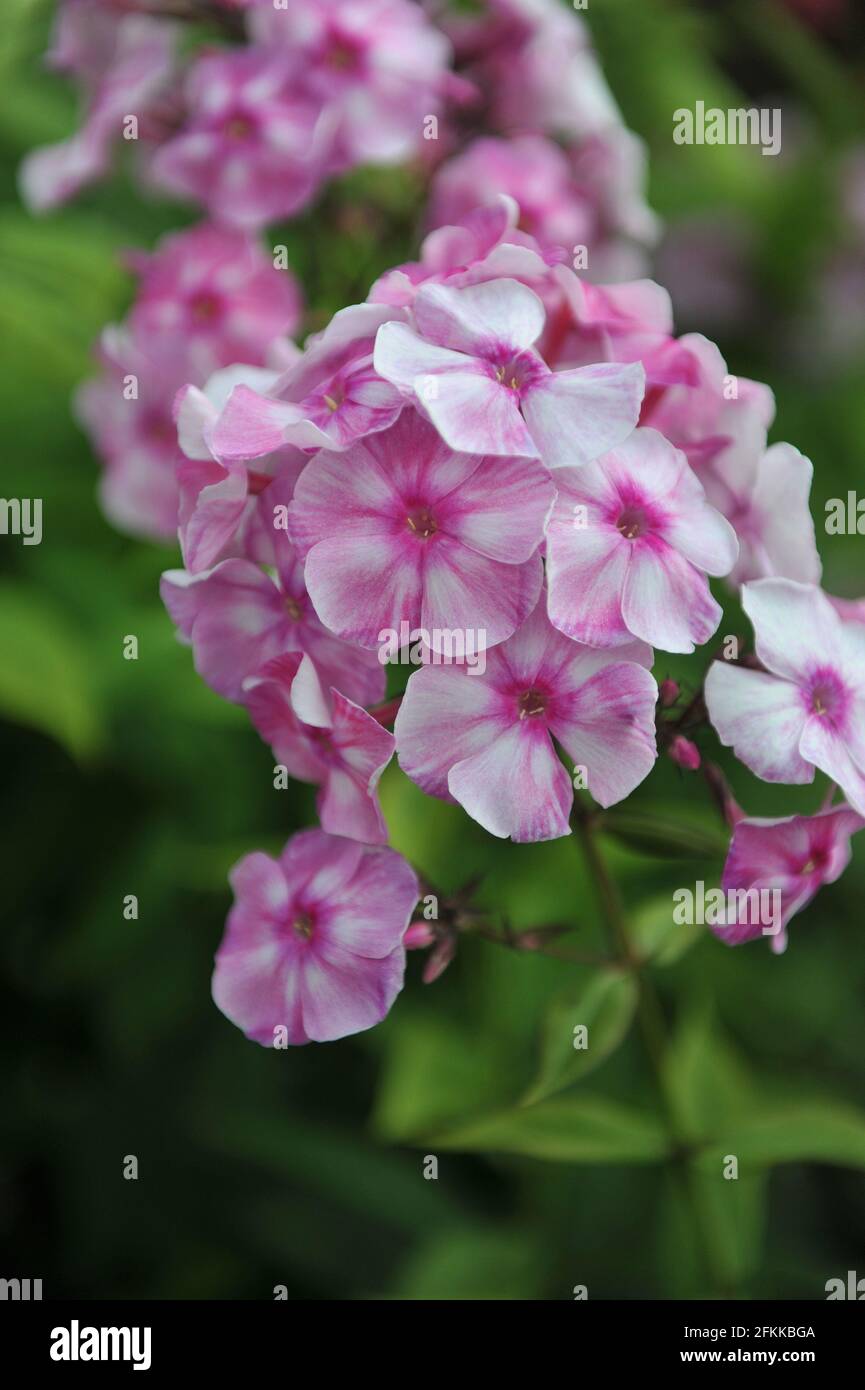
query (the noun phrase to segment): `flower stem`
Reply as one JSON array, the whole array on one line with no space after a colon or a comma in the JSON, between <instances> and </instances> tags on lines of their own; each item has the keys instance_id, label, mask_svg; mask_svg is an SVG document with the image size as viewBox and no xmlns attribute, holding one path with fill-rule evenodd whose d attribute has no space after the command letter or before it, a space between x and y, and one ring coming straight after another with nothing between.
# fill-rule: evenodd
<instances>
[{"instance_id":1,"label":"flower stem","mask_svg":"<svg viewBox=\"0 0 865 1390\"><path fill-rule=\"evenodd\" d=\"M701 1258L710 1287L723 1295L730 1295L716 1267L711 1234L707 1227L691 1161L691 1144L680 1124L676 1100L669 1084L667 1063L668 1047L667 1029L659 998L652 982L646 974L646 964L634 950L629 937L624 909L616 886L609 873L596 839L594 813L583 805L575 804L574 822L579 835L585 860L594 885L613 952L619 964L634 975L638 989L637 1015L646 1054L657 1090L670 1141L672 1166L691 1210Z\"/></svg>"}]
</instances>

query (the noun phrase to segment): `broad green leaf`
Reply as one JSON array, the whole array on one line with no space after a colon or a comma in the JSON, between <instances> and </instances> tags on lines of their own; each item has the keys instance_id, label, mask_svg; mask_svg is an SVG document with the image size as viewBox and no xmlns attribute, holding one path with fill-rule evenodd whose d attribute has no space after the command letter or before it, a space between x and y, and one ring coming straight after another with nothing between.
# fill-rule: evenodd
<instances>
[{"instance_id":1,"label":"broad green leaf","mask_svg":"<svg viewBox=\"0 0 865 1390\"><path fill-rule=\"evenodd\" d=\"M549 1263L529 1232L485 1230L457 1230L438 1234L409 1260L391 1296L401 1300L434 1300L438 1301L510 1299L517 1300L541 1296Z\"/></svg>"},{"instance_id":2,"label":"broad green leaf","mask_svg":"<svg viewBox=\"0 0 865 1390\"><path fill-rule=\"evenodd\" d=\"M429 1147L479 1152L491 1151L562 1162L595 1163L635 1163L660 1161L669 1153L669 1142L662 1126L653 1114L595 1096L579 1096L551 1099L533 1105L492 1114L466 1125L445 1131L428 1140Z\"/></svg>"},{"instance_id":3,"label":"broad green leaf","mask_svg":"<svg viewBox=\"0 0 865 1390\"><path fill-rule=\"evenodd\" d=\"M672 1169L665 1174L658 1209L656 1256L659 1271L663 1271L664 1293L669 1298L693 1298L697 1290L708 1296L732 1296L761 1264L765 1233L768 1175L764 1172L741 1176L737 1180L725 1179L720 1167L709 1173L693 1167Z\"/></svg>"},{"instance_id":4,"label":"broad green leaf","mask_svg":"<svg viewBox=\"0 0 865 1390\"><path fill-rule=\"evenodd\" d=\"M839 1102L816 1099L791 1100L778 1103L769 1102L748 1118L732 1122L720 1132L716 1125L713 1145L700 1155L700 1169L709 1169L721 1163L725 1155L733 1155L738 1159L740 1171L789 1162L820 1162L865 1169L865 1113Z\"/></svg>"},{"instance_id":5,"label":"broad green leaf","mask_svg":"<svg viewBox=\"0 0 865 1390\"><path fill-rule=\"evenodd\" d=\"M634 912L628 924L629 935L633 945L640 956L654 965L661 966L671 966L706 934L706 927L694 924L677 924L673 918L674 903L671 895L654 899Z\"/></svg>"},{"instance_id":6,"label":"broad green leaf","mask_svg":"<svg viewBox=\"0 0 865 1390\"><path fill-rule=\"evenodd\" d=\"M524 1104L534 1104L577 1082L602 1062L623 1040L631 1024L637 1004L638 988L635 978L621 969L602 969L555 999L550 1006L544 1025L540 1064L537 1076L524 1099ZM582 1026L587 1030L584 1035L577 1032Z\"/></svg>"},{"instance_id":7,"label":"broad green leaf","mask_svg":"<svg viewBox=\"0 0 865 1390\"><path fill-rule=\"evenodd\" d=\"M712 1010L707 1006L695 1005L685 1012L670 1043L666 1058L666 1079L683 1135L698 1140L714 1135L720 1125L750 1113L755 1103L749 1077L727 1041L718 1030Z\"/></svg>"},{"instance_id":8,"label":"broad green leaf","mask_svg":"<svg viewBox=\"0 0 865 1390\"><path fill-rule=\"evenodd\" d=\"M36 589L6 582L0 585L0 715L51 735L79 760L93 755L101 741L87 665L82 654L80 639L70 632L64 614Z\"/></svg>"},{"instance_id":9,"label":"broad green leaf","mask_svg":"<svg viewBox=\"0 0 865 1390\"><path fill-rule=\"evenodd\" d=\"M434 1127L488 1110L491 1104L510 1099L514 1091L505 1059L489 1039L467 1035L459 1025L438 1013L416 1011L396 1015L389 1026L385 1059L373 1116L373 1128L378 1135L392 1141L410 1141Z\"/></svg>"}]
</instances>

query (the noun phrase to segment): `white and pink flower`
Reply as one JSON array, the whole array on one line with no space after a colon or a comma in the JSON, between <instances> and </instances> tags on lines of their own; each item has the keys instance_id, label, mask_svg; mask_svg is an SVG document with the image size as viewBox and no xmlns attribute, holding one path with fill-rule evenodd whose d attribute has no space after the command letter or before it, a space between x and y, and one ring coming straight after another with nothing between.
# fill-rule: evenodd
<instances>
[{"instance_id":1,"label":"white and pink flower","mask_svg":"<svg viewBox=\"0 0 865 1390\"><path fill-rule=\"evenodd\" d=\"M853 809L865 816L865 629L854 623L844 623L828 598L818 588L785 579L765 579L742 586L742 604L754 627L756 653L764 670L755 670L719 661L712 665L705 682L705 699L711 721L720 739L757 775L768 782L810 784L818 768L840 786Z\"/></svg>"},{"instance_id":2,"label":"white and pink flower","mask_svg":"<svg viewBox=\"0 0 865 1390\"><path fill-rule=\"evenodd\" d=\"M568 835L574 791L572 776L560 759L553 741L563 748L596 801L606 807L624 798L648 775L656 758L655 727L656 683L649 672L653 653L638 641L611 653L585 647L563 636L549 623L542 598L532 615L513 637L489 651L483 675L458 666L426 666L412 675L395 724L398 759L403 770L428 794L456 801L491 834L519 842L545 840Z\"/></svg>"},{"instance_id":3,"label":"white and pink flower","mask_svg":"<svg viewBox=\"0 0 865 1390\"><path fill-rule=\"evenodd\" d=\"M459 289L445 284L426 284L414 295L410 324L387 322L378 330L374 355L376 370L422 408L451 449L469 453L541 458L549 468L584 463L620 443L636 425L646 377L641 364L604 364L553 373L534 347L546 325L544 302L527 286L513 279L500 279Z\"/></svg>"},{"instance_id":4,"label":"white and pink flower","mask_svg":"<svg viewBox=\"0 0 865 1390\"><path fill-rule=\"evenodd\" d=\"M369 436L343 453L319 452L301 474L289 512L290 535L306 563L305 582L318 616L333 633L369 649L381 644L383 632L421 626L433 634L459 629L485 634L483 645L491 645L511 635L535 605L543 578L539 548L555 491L548 471L518 458L495 458L455 453L417 412L408 407L389 430Z\"/></svg>"},{"instance_id":5,"label":"white and pink flower","mask_svg":"<svg viewBox=\"0 0 865 1390\"><path fill-rule=\"evenodd\" d=\"M205 206L215 220L251 231L279 218L290 216L312 198L324 173L326 137L321 106L294 82L294 62L282 51L246 48L208 54L196 59L186 78L185 93L188 114L180 130L161 144L150 163L150 177L160 187Z\"/></svg>"},{"instance_id":6,"label":"white and pink flower","mask_svg":"<svg viewBox=\"0 0 865 1390\"><path fill-rule=\"evenodd\" d=\"M368 1029L383 1020L402 987L405 964L404 936L419 895L418 879L406 861L390 848L368 846L312 828L292 837L277 860L261 852L249 854L236 865L230 876L235 898L215 963L212 994L219 1009L251 1039L267 1046L329 1041Z\"/></svg>"},{"instance_id":7,"label":"white and pink flower","mask_svg":"<svg viewBox=\"0 0 865 1390\"><path fill-rule=\"evenodd\" d=\"M709 639L719 623L722 610L711 594L706 575L726 575L736 561L737 545L734 529L709 503L685 456L654 430L638 429L617 449L582 467L556 470L558 494L547 531L547 564L549 615L554 625L568 636L593 646L614 647L637 638L668 651L689 652Z\"/></svg>"},{"instance_id":8,"label":"white and pink flower","mask_svg":"<svg viewBox=\"0 0 865 1390\"><path fill-rule=\"evenodd\" d=\"M731 890L741 894L780 892L779 931L769 937L774 952L783 952L787 944L787 927L792 917L804 909L823 885L835 882L848 866L851 856L850 837L865 826L865 820L847 805L840 805L812 816L796 815L773 819L742 817L736 823L722 878L722 887L730 900ZM763 936L765 926L754 922L746 900L742 898L736 920L712 928L716 936L731 946Z\"/></svg>"}]
</instances>

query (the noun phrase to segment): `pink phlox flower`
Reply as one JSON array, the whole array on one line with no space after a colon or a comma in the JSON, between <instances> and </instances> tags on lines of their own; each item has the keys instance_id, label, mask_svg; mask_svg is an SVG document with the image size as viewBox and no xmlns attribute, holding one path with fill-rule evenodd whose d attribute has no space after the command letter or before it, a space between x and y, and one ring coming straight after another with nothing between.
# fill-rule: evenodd
<instances>
[{"instance_id":1,"label":"pink phlox flower","mask_svg":"<svg viewBox=\"0 0 865 1390\"><path fill-rule=\"evenodd\" d=\"M312 828L292 836L277 860L260 851L245 856L230 873L235 899L217 955L212 987L215 1004L250 1038L266 1046L329 1041L365 1030L384 1019L402 987L405 964L403 938L419 894L417 878L408 863L391 848L368 846Z\"/></svg>"},{"instance_id":2,"label":"pink phlox flower","mask_svg":"<svg viewBox=\"0 0 865 1390\"><path fill-rule=\"evenodd\" d=\"M657 429L686 454L698 472L729 447L768 430L774 420L775 406L773 394L767 385L730 374L718 347L700 334L686 334L677 340L680 349L689 352L695 371L691 378L677 382L660 383L646 394L640 423Z\"/></svg>"},{"instance_id":3,"label":"pink phlox flower","mask_svg":"<svg viewBox=\"0 0 865 1390\"><path fill-rule=\"evenodd\" d=\"M104 464L100 485L101 502L108 517L120 530L153 539L174 540L177 524L178 491L176 471L182 459L172 414L172 400L179 384L176 363L152 357L143 352L124 329L111 325L101 336L97 353L103 369L100 375L79 385L75 395L74 412Z\"/></svg>"},{"instance_id":4,"label":"pink phlox flower","mask_svg":"<svg viewBox=\"0 0 865 1390\"><path fill-rule=\"evenodd\" d=\"M645 378L641 364L602 364L553 373L534 347L545 326L545 307L536 293L516 280L503 279L458 289L442 284L425 284L413 299L411 325L389 321L378 330L374 355L375 370L417 403L452 449L467 453L541 458L549 468L582 463L615 446L631 432L638 418Z\"/></svg>"},{"instance_id":5,"label":"pink phlox flower","mask_svg":"<svg viewBox=\"0 0 865 1390\"><path fill-rule=\"evenodd\" d=\"M324 109L327 126L327 164L330 172L365 163L394 163L407 159L421 148L425 119L440 114L448 83L451 46L446 36L429 22L421 7L406 0L293 0L283 9L263 4L250 15L253 36L272 51L286 51L297 64L299 83Z\"/></svg>"},{"instance_id":6,"label":"pink phlox flower","mask_svg":"<svg viewBox=\"0 0 865 1390\"><path fill-rule=\"evenodd\" d=\"M272 341L294 333L300 322L302 299L298 283L290 271L278 270L251 237L239 231L204 223L164 238L152 254L137 252L127 258L141 279L128 322L131 332L153 353L174 353L179 342L195 382L202 381L217 368L238 362L263 364Z\"/></svg>"},{"instance_id":7,"label":"pink phlox flower","mask_svg":"<svg viewBox=\"0 0 865 1390\"><path fill-rule=\"evenodd\" d=\"M688 652L708 640L717 627L723 611L711 595L706 575L727 575L735 562L738 548L734 529L706 500L705 493L683 454L654 430L638 429L618 448L582 467L556 470L558 494L547 532L547 568L549 615L554 625L568 636L593 646L613 647L637 637L666 651Z\"/></svg>"},{"instance_id":8,"label":"pink phlox flower","mask_svg":"<svg viewBox=\"0 0 865 1390\"><path fill-rule=\"evenodd\" d=\"M787 579L766 579L743 585L740 600L754 627L756 654L764 669L759 671L718 660L711 666L704 687L709 717L723 745L732 746L737 757L758 776L769 782L804 784L813 782L815 767L826 773L842 790L854 810L865 815L865 628L855 623L844 623L822 590Z\"/></svg>"},{"instance_id":9,"label":"pink phlox flower","mask_svg":"<svg viewBox=\"0 0 865 1390\"><path fill-rule=\"evenodd\" d=\"M851 860L850 837L865 825L865 820L847 805L840 805L812 816L796 815L774 819L743 817L735 826L722 878L723 891L737 893L735 920L711 927L715 935L732 946L766 935L774 952L781 953L787 946L787 927L792 917L807 906L822 886L837 881ZM762 894L761 902L779 903L768 894L780 893L780 911L773 935L766 932L767 922L755 920L761 914L754 911L745 895Z\"/></svg>"},{"instance_id":10,"label":"pink phlox flower","mask_svg":"<svg viewBox=\"0 0 865 1390\"><path fill-rule=\"evenodd\" d=\"M485 672L469 672L464 667L427 665L411 675L395 726L398 759L403 770L428 794L457 802L490 833L523 843L567 836L576 780L604 807L625 798L647 775L656 759L655 728L656 685L650 673L652 650L636 641L611 653L585 647L559 634L548 621L542 597L533 614L513 637L488 652ZM561 762L553 740L565 751L572 771Z\"/></svg>"},{"instance_id":11,"label":"pink phlox flower","mask_svg":"<svg viewBox=\"0 0 865 1390\"><path fill-rule=\"evenodd\" d=\"M146 15L107 9L101 0L80 0L60 7L48 64L76 77L86 99L86 113L82 126L69 139L32 151L23 162L18 176L23 198L32 211L46 211L74 197L81 188L106 174L114 145L122 136L124 118L131 112L144 121L149 106L154 103L173 75L178 26Z\"/></svg>"},{"instance_id":12,"label":"pink phlox flower","mask_svg":"<svg viewBox=\"0 0 865 1390\"><path fill-rule=\"evenodd\" d=\"M732 523L739 541L739 557L727 580L735 586L760 578L781 577L813 584L819 583L822 569L808 500L814 471L811 462L789 443L777 443L765 449L765 433L758 424L750 437L734 441L699 473L709 499Z\"/></svg>"},{"instance_id":13,"label":"pink phlox flower","mask_svg":"<svg viewBox=\"0 0 865 1390\"><path fill-rule=\"evenodd\" d=\"M426 224L433 228L458 224L480 206L493 203L498 194L508 194L520 208L520 228L544 246L571 248L578 243L592 246L597 236L597 217L592 200L577 187L567 156L559 146L544 137L527 135L508 140L481 136L455 157L443 164L433 178Z\"/></svg>"},{"instance_id":14,"label":"pink phlox flower","mask_svg":"<svg viewBox=\"0 0 865 1390\"><path fill-rule=\"evenodd\" d=\"M187 75L185 90L188 115L180 130L161 145L150 164L150 176L157 186L206 206L214 220L251 231L271 221L291 216L312 198L323 175L323 160L327 140L320 103L297 89L295 65L285 52L246 48L198 56Z\"/></svg>"},{"instance_id":15,"label":"pink phlox flower","mask_svg":"<svg viewBox=\"0 0 865 1390\"><path fill-rule=\"evenodd\" d=\"M307 449L342 449L369 434L390 427L404 406L404 396L373 369L372 352L377 329L391 318L403 316L402 311L371 304L350 306L336 313L325 330L309 339L302 354L264 391L241 385L231 394L211 434L212 447L222 460L258 458L288 444Z\"/></svg>"},{"instance_id":16,"label":"pink phlox flower","mask_svg":"<svg viewBox=\"0 0 865 1390\"><path fill-rule=\"evenodd\" d=\"M561 248L542 248L530 235L519 229L520 209L514 198L499 192L495 198L467 213L455 225L437 227L422 241L420 261L406 263L384 273L373 285L368 296L369 301L401 308L410 306L419 288L426 283L447 283L457 288L507 276L528 284L544 297L544 291L562 298L551 277L551 269L566 257Z\"/></svg>"},{"instance_id":17,"label":"pink phlox flower","mask_svg":"<svg viewBox=\"0 0 865 1390\"><path fill-rule=\"evenodd\" d=\"M402 624L429 631L431 648L439 651L454 631L471 635L475 651L509 637L533 608L542 583L541 541L555 491L548 470L519 458L493 458L454 453L424 418L408 407L389 430L369 436L342 454L320 451L301 474L289 513L290 534L306 562L305 581L317 613L328 629L367 648L380 647L390 632L399 632Z\"/></svg>"}]
</instances>

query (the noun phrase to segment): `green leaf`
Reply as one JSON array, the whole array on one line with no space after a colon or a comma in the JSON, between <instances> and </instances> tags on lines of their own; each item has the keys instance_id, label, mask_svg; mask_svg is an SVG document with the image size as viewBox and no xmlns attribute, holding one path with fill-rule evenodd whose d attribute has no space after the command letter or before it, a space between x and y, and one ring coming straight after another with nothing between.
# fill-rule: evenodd
<instances>
[{"instance_id":1,"label":"green leaf","mask_svg":"<svg viewBox=\"0 0 865 1390\"><path fill-rule=\"evenodd\" d=\"M13 721L31 726L52 736L79 760L94 754L101 741L87 665L82 654L80 641L70 632L64 614L36 589L8 583L0 584L0 714Z\"/></svg>"},{"instance_id":2,"label":"green leaf","mask_svg":"<svg viewBox=\"0 0 865 1390\"><path fill-rule=\"evenodd\" d=\"M753 1169L788 1162L821 1162L865 1169L865 1113L836 1101L793 1100L761 1106L758 1113L733 1123L721 1134L716 1131L714 1144L700 1155L700 1169L708 1169L722 1162L725 1154L736 1155L741 1170L746 1167Z\"/></svg>"},{"instance_id":3,"label":"green leaf","mask_svg":"<svg viewBox=\"0 0 865 1390\"><path fill-rule=\"evenodd\" d=\"M648 815L627 811L616 811L605 814L602 824L603 833L644 854L667 860L712 860L723 857L727 848L727 836L709 821L695 820L690 812L687 823L673 815L667 815L662 811Z\"/></svg>"},{"instance_id":4,"label":"green leaf","mask_svg":"<svg viewBox=\"0 0 865 1390\"><path fill-rule=\"evenodd\" d=\"M632 1022L638 998L638 986L633 976L619 969L602 969L557 998L551 1003L544 1025L541 1058L538 1074L524 1100L524 1104L534 1104L577 1082L602 1062L623 1040ZM578 1048L575 1033L579 1026L585 1026L587 1046Z\"/></svg>"},{"instance_id":5,"label":"green leaf","mask_svg":"<svg viewBox=\"0 0 865 1390\"><path fill-rule=\"evenodd\" d=\"M695 1290L703 1288L706 1294L732 1296L761 1264L765 1234L768 1175L764 1172L741 1176L737 1180L725 1179L721 1167L710 1173L691 1166L687 1173L667 1171L658 1205L657 1264L663 1275L666 1298L694 1298ZM705 1286L708 1274L712 1287Z\"/></svg>"},{"instance_id":6,"label":"green leaf","mask_svg":"<svg viewBox=\"0 0 865 1390\"><path fill-rule=\"evenodd\" d=\"M479 1229L439 1233L411 1258L391 1296L401 1300L431 1300L440 1301L505 1299L521 1300L541 1296L548 1267L544 1254L528 1232Z\"/></svg>"},{"instance_id":7,"label":"green leaf","mask_svg":"<svg viewBox=\"0 0 865 1390\"><path fill-rule=\"evenodd\" d=\"M669 1146L664 1129L655 1116L600 1097L581 1095L544 1101L538 1104L493 1114L435 1136L427 1141L430 1147L479 1152L491 1151L562 1162L599 1163L634 1163L659 1161L667 1155Z\"/></svg>"},{"instance_id":8,"label":"green leaf","mask_svg":"<svg viewBox=\"0 0 865 1390\"><path fill-rule=\"evenodd\" d=\"M654 899L636 911L629 922L629 933L634 948L643 959L657 966L668 966L673 964L706 934L705 927L694 924L678 924L674 922L672 894L661 898Z\"/></svg>"},{"instance_id":9,"label":"green leaf","mask_svg":"<svg viewBox=\"0 0 865 1390\"><path fill-rule=\"evenodd\" d=\"M492 1040L469 1036L453 1021L433 1012L404 1012L388 1022L387 1049L372 1122L376 1133L387 1140L409 1141L439 1125L488 1109L490 1105L512 1099L513 1094L509 1071Z\"/></svg>"},{"instance_id":10,"label":"green leaf","mask_svg":"<svg viewBox=\"0 0 865 1390\"><path fill-rule=\"evenodd\" d=\"M717 1131L718 1126L751 1113L756 1104L751 1083L746 1071L727 1041L719 1031L711 1008L697 1004L690 1007L680 1020L666 1057L666 1079L682 1133L690 1139L701 1140Z\"/></svg>"}]
</instances>

